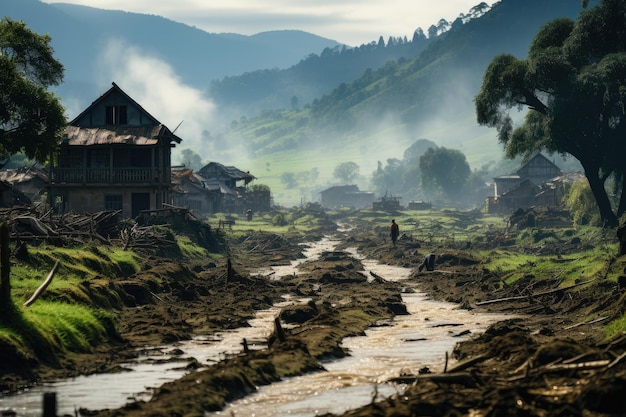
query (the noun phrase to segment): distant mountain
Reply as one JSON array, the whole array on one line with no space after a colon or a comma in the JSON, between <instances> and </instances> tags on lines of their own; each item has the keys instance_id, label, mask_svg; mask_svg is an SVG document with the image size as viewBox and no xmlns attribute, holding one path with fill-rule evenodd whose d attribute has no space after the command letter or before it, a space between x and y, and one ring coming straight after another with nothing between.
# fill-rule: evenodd
<instances>
[{"instance_id":1,"label":"distant mountain","mask_svg":"<svg viewBox=\"0 0 626 417\"><path fill-rule=\"evenodd\" d=\"M105 80L104 85L95 79L105 51L113 40L138 49L169 64L184 83L198 89L205 89L213 80L257 70L271 68L288 68L310 54L338 46L338 42L301 31L279 31L262 33L251 36L211 33L158 16L107 10L62 3L47 4L37 0L0 0L0 15L23 21L36 33L47 33L51 36L56 58L66 66L65 82L59 89L59 96L83 101L86 106L107 88L112 80Z\"/></svg>"},{"instance_id":2,"label":"distant mountain","mask_svg":"<svg viewBox=\"0 0 626 417\"><path fill-rule=\"evenodd\" d=\"M339 47L325 48L321 54L313 54L303 59L297 64L286 69L268 69L249 72L242 75L230 76L211 82L209 96L223 112L237 115L254 116L273 109L294 108L308 103L330 92L342 83L349 83L362 76L366 71L379 68L389 61L414 58L424 51L432 41L417 30L410 41L404 38L390 39L385 43L382 39L356 48Z\"/></svg>"},{"instance_id":3,"label":"distant mountain","mask_svg":"<svg viewBox=\"0 0 626 417\"><path fill-rule=\"evenodd\" d=\"M485 69L496 55L507 52L524 59L531 41L542 25L558 17L576 18L582 9L580 0L502 0L485 13L471 14L473 18L458 18L442 31L433 26L428 31L428 38L419 33L412 39L370 43L357 48L347 48L337 42L299 31L278 31L249 36L234 34L213 34L157 16L104 10L66 4L47 4L37 0L0 0L1 14L26 22L33 31L51 34L56 57L66 66L65 83L57 90L65 106L81 100L80 111L107 89L113 79L100 80L102 66L129 60L111 60L109 53L130 54L141 50L141 58L154 57L172 67L172 76L205 95L200 99L195 96L183 115L175 114L173 120L185 119L185 125L196 123L194 134L183 136L183 143L174 150L178 154L186 148L198 153L203 161L216 161L237 166L254 174L260 182L270 186L277 201L290 203L316 198L305 194L332 181L332 170L340 163L352 161L360 166L362 188L367 188L366 179L376 167L402 155L416 140L426 138L437 145L462 150L473 169L502 157L502 148L497 142L495 130L479 127L475 120L473 99L478 92ZM308 189L285 190L281 177L285 171L302 178ZM158 117L164 117L152 111L159 99L141 103ZM132 97L135 86L131 78L123 87ZM148 87L163 91L168 86L150 83ZM210 102L207 110L200 105L202 101ZM475 9L484 10L482 2Z\"/></svg>"},{"instance_id":4,"label":"distant mountain","mask_svg":"<svg viewBox=\"0 0 626 417\"><path fill-rule=\"evenodd\" d=\"M337 148L350 149L354 157L368 167L385 158L379 150L380 144L392 145L398 156L418 138L427 138L443 146L461 149L472 163L485 163L501 155L501 149L497 143L495 130L479 127L475 121L473 99L479 90L484 72L493 58L503 52L525 58L531 41L542 25L558 17L569 17L575 19L582 9L580 0L501 0L482 16L465 22L455 21L449 31L433 40L420 54L410 59L400 59L388 62L380 68L366 70L362 76L351 82L342 83L332 91L300 108L289 111L272 112L258 118L249 119L233 124L234 129L224 134L221 139L229 143L236 141L247 144L253 158L281 150L305 150L314 146L326 151ZM294 69L279 71L288 79ZM234 77L234 82L244 77Z\"/></svg>"}]
</instances>

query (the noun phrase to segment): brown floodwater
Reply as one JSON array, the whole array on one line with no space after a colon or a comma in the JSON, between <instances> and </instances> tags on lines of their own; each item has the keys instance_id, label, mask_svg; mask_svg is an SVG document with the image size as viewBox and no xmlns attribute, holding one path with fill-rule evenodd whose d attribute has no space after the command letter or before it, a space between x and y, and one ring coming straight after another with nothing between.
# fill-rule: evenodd
<instances>
[{"instance_id":1,"label":"brown floodwater","mask_svg":"<svg viewBox=\"0 0 626 417\"><path fill-rule=\"evenodd\" d=\"M417 373L420 368L427 367L436 373L443 370L446 352L450 352L457 342L483 331L502 316L475 313L460 309L454 304L433 301L419 291L418 283L408 279L411 269L379 264L364 258L352 249L352 255L361 259L368 277L371 271L389 281L405 281L408 291L402 296L410 315L397 316L383 325L368 329L365 336L346 338L341 345L351 353L348 357L323 363L326 371L287 379L258 389L256 393L231 404L223 411L206 415L225 416L313 416L327 412L338 413L369 403L375 397L380 398L401 394L404 386L385 382L403 373ZM252 349L265 347L262 342L273 332L274 321L284 304L306 302L306 300L287 299L269 310L259 311L248 327L147 350L137 362L125 364L129 372L83 376L33 388L12 396L0 396L0 410L13 410L20 416L42 416L42 399L45 392L55 392L57 396L58 415L69 414L74 415L79 407L94 410L119 407L136 400L149 400L154 389L164 383L179 378L187 372L183 367L190 357L206 365L224 358L224 354L242 351L241 341L245 338ZM274 279L298 273L298 265L305 260L318 258L324 251L332 251L339 242L328 237L303 247L304 259L294 260L291 265L271 267L257 273L270 276Z\"/></svg>"}]
</instances>

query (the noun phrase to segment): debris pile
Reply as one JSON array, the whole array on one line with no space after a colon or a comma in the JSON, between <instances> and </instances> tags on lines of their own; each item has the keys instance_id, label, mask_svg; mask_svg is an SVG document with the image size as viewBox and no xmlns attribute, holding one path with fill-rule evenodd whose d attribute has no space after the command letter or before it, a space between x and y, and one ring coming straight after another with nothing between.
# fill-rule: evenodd
<instances>
[{"instance_id":1,"label":"debris pile","mask_svg":"<svg viewBox=\"0 0 626 417\"><path fill-rule=\"evenodd\" d=\"M0 209L0 222L5 222L9 227L11 239L20 242L44 242L55 245L64 246L94 242L131 249L172 253L172 247L178 252L174 231L190 235L193 241L210 250L219 247L210 226L202 223L190 214L187 209L175 208L168 208L159 211L158 216L154 213L144 213L136 219L125 219L120 216L121 210L107 210L89 214L70 213L55 214L52 210L42 213L34 206L16 206L9 209Z\"/></svg>"}]
</instances>

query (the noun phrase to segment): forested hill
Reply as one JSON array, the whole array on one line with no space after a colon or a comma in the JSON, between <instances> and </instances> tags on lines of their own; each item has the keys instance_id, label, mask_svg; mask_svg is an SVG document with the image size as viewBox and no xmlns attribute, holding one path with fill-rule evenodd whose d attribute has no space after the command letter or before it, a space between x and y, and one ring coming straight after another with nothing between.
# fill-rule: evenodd
<instances>
[{"instance_id":1,"label":"forested hill","mask_svg":"<svg viewBox=\"0 0 626 417\"><path fill-rule=\"evenodd\" d=\"M377 41L354 48L339 46L324 49L321 54L312 54L290 68L282 70L276 68L256 71L212 81L208 94L223 111L244 115L248 117L257 115L269 110L289 107L294 108L301 104L305 104L328 93L342 83L350 82L362 76L366 69L379 68L387 62L404 58L408 59L418 56L432 41L419 30L414 33L412 40L390 37L386 42L382 37Z\"/></svg>"},{"instance_id":2,"label":"forested hill","mask_svg":"<svg viewBox=\"0 0 626 417\"><path fill-rule=\"evenodd\" d=\"M269 112L258 118L239 120L233 123L234 129L223 134L219 139L228 143L244 143L251 156L257 157L283 150L323 149L334 156L341 154L341 149L349 149L353 160L363 167L371 167L375 162L398 156L418 138L427 138L440 145L459 149L467 155L470 162L486 162L500 154L495 131L478 127L475 120L473 99L480 87L485 69L496 55L507 52L524 59L532 39L542 25L556 18L567 17L575 19L582 9L580 0L502 0L483 15L464 24L457 20L449 31L433 40L418 56L410 59L403 58L389 62L378 69L365 69L364 74L353 82L341 83L331 92L308 103L296 102L291 110ZM280 71L287 79L294 71L290 70Z\"/></svg>"}]
</instances>

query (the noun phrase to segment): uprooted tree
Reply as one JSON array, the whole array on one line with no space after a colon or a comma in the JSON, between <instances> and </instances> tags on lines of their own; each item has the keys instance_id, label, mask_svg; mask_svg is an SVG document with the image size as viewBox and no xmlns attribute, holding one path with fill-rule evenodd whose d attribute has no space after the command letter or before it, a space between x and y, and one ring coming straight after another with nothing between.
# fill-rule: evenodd
<instances>
[{"instance_id":1,"label":"uprooted tree","mask_svg":"<svg viewBox=\"0 0 626 417\"><path fill-rule=\"evenodd\" d=\"M577 21L564 18L555 20L543 26L533 40L526 60L519 60L508 53L495 57L485 72L481 89L474 100L478 124L497 128L500 140L504 145L508 157L522 156L528 157L539 151L572 155L581 163L598 207L603 225L610 227L617 226L619 217L626 211L626 157L626 24L626 3L622 0L601 0L599 5L582 11ZM616 209L612 205L605 187L611 175L620 187L616 192L620 197ZM514 128L510 110L514 108L520 109L529 108L522 126Z\"/></svg>"}]
</instances>

